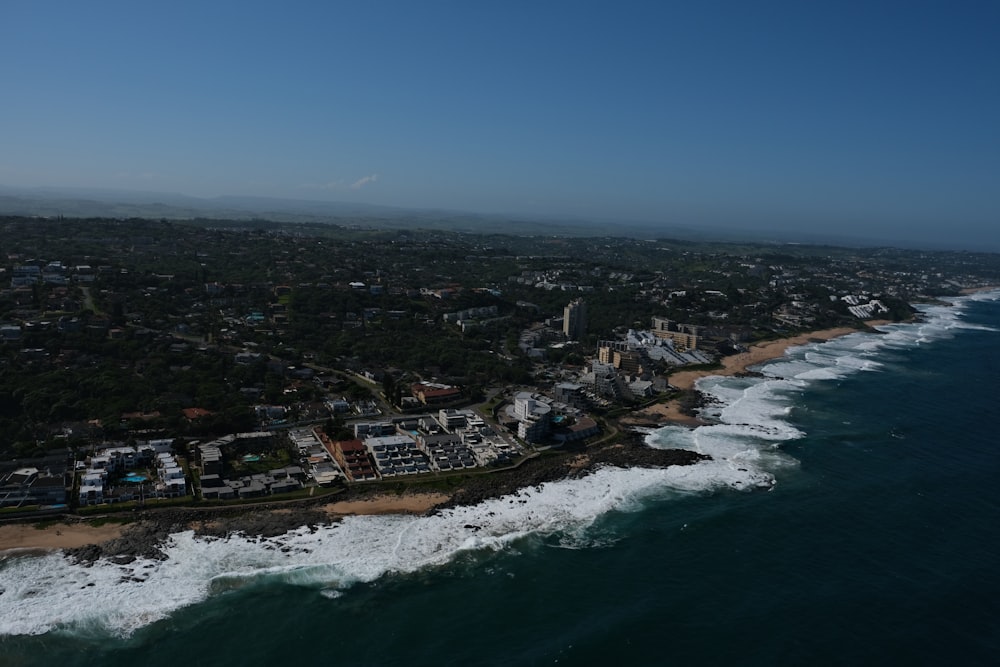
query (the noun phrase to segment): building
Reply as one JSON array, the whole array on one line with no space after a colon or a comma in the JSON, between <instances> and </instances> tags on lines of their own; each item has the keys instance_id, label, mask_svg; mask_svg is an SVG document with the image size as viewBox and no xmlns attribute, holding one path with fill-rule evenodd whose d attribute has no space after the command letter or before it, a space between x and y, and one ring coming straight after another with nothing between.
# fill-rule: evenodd
<instances>
[{"instance_id":1,"label":"building","mask_svg":"<svg viewBox=\"0 0 1000 667\"><path fill-rule=\"evenodd\" d=\"M587 326L586 309L586 305L583 299L575 299L568 304L564 309L563 318L563 332L566 337L571 340L579 340L585 335Z\"/></svg>"},{"instance_id":2,"label":"building","mask_svg":"<svg viewBox=\"0 0 1000 667\"><path fill-rule=\"evenodd\" d=\"M553 396L556 401L579 409L583 409L587 407L589 402L584 392L584 385L573 383L557 383L553 389Z\"/></svg>"},{"instance_id":3,"label":"building","mask_svg":"<svg viewBox=\"0 0 1000 667\"><path fill-rule=\"evenodd\" d=\"M360 438L335 442L328 445L328 449L350 480L354 481L373 480L378 478L372 458Z\"/></svg>"},{"instance_id":4,"label":"building","mask_svg":"<svg viewBox=\"0 0 1000 667\"><path fill-rule=\"evenodd\" d=\"M52 474L47 470L40 470L34 467L17 469L0 477L0 507L19 507L35 505L46 505L61 504L66 502L66 494L67 480L65 474Z\"/></svg>"},{"instance_id":5,"label":"building","mask_svg":"<svg viewBox=\"0 0 1000 667\"><path fill-rule=\"evenodd\" d=\"M626 373L635 374L641 372L641 356L635 351L630 350L622 352L616 351L613 354L612 363L618 369Z\"/></svg>"},{"instance_id":6,"label":"building","mask_svg":"<svg viewBox=\"0 0 1000 667\"><path fill-rule=\"evenodd\" d=\"M672 341L676 350L681 352L698 349L699 343L699 327L692 325L677 323L665 318L652 317L652 333L659 338Z\"/></svg>"},{"instance_id":7,"label":"building","mask_svg":"<svg viewBox=\"0 0 1000 667\"><path fill-rule=\"evenodd\" d=\"M529 392L520 392L515 397L512 412L518 424L517 429L518 437L527 442L539 442L548 434L550 425L551 409L550 405L535 398Z\"/></svg>"},{"instance_id":8,"label":"building","mask_svg":"<svg viewBox=\"0 0 1000 667\"><path fill-rule=\"evenodd\" d=\"M435 383L426 382L416 383L411 385L411 393L415 397L424 405L444 404L461 398L462 394L461 390L453 386Z\"/></svg>"},{"instance_id":9,"label":"building","mask_svg":"<svg viewBox=\"0 0 1000 667\"><path fill-rule=\"evenodd\" d=\"M430 472L430 461L426 453L419 448L415 440L407 436L401 435L369 437L364 440L364 446L373 458L379 474L382 478Z\"/></svg>"},{"instance_id":10,"label":"building","mask_svg":"<svg viewBox=\"0 0 1000 667\"><path fill-rule=\"evenodd\" d=\"M417 438L417 443L421 450L425 452L434 469L445 472L453 470L476 467L477 463L475 456L472 450L464 441L461 435L447 433L445 434L420 434Z\"/></svg>"},{"instance_id":11,"label":"building","mask_svg":"<svg viewBox=\"0 0 1000 667\"><path fill-rule=\"evenodd\" d=\"M556 441L563 443L567 443L581 441L594 436L600 434L600 428L596 421L589 417L582 417L569 426L561 428L555 431L553 436Z\"/></svg>"},{"instance_id":12,"label":"building","mask_svg":"<svg viewBox=\"0 0 1000 667\"><path fill-rule=\"evenodd\" d=\"M613 364L607 364L596 361L591 363L591 371L580 378L582 382L591 386L593 390L597 395L614 399L629 398L628 390L622 378Z\"/></svg>"}]
</instances>

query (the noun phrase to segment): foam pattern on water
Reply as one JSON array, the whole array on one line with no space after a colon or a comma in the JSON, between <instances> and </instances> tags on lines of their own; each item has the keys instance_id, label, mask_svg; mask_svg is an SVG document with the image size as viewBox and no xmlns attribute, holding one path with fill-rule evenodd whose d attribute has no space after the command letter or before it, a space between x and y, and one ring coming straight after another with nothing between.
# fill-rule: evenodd
<instances>
[{"instance_id":1,"label":"foam pattern on water","mask_svg":"<svg viewBox=\"0 0 1000 667\"><path fill-rule=\"evenodd\" d=\"M922 306L920 322L879 326L877 334L859 332L828 341L787 348L784 356L751 369L760 372L761 377L707 377L698 381L697 387L708 400L699 415L712 423L692 429L667 427L647 435L646 441L653 447L689 449L710 455L713 460L692 467L712 471L708 476L716 482L715 486L726 486L737 489L757 488L775 483L775 475L785 468L797 466L797 461L780 450L781 443L803 436L787 419L798 393L814 382L836 381L861 372L879 373L893 356L893 350L907 349L952 337L962 330L985 330L981 326L964 322L964 312L971 301L998 300L1000 292L986 292L956 299L950 304Z\"/></svg>"},{"instance_id":2,"label":"foam pattern on water","mask_svg":"<svg viewBox=\"0 0 1000 667\"><path fill-rule=\"evenodd\" d=\"M302 528L274 538L236 536L225 539L200 539L190 532L173 535L165 548L168 558L162 561L139 560L123 566L101 561L89 567L71 563L61 555L8 557L0 567L0 634L38 634L53 631L126 635L187 605L266 579L317 588L325 596L359 582L370 582L391 573L407 573L448 563L464 551L498 551L527 536L567 535L577 544L587 544L587 531L596 519L613 511L630 511L640 508L644 499L671 491L698 491L718 483L709 469L625 469L606 467L582 479L550 483L470 507L454 508L433 516L354 516L315 530Z\"/></svg>"},{"instance_id":3,"label":"foam pattern on water","mask_svg":"<svg viewBox=\"0 0 1000 667\"><path fill-rule=\"evenodd\" d=\"M924 322L881 327L882 334L853 334L830 342L791 348L782 359L760 366L763 378L703 378L697 387L711 399L703 414L718 423L693 429L669 426L650 433L646 441L654 447L676 447L709 453L714 459L696 465L654 469L604 468L585 478L550 483L468 507L451 509L433 516L359 516L313 530L302 528L274 538L236 536L225 539L201 539L188 532L172 535L163 561L138 560L125 566L102 561L88 567L74 564L56 552L40 556L10 555L0 558L0 635L64 632L89 635L127 635L184 607L265 580L314 588L332 603L354 584L447 564L463 553L500 551L527 537L557 536L557 543L578 546L599 546L607 541L593 532L593 523L610 512L636 510L651 498L728 489L745 490L771 487L782 470L797 463L780 449L781 444L804 435L786 420L798 393L812 382L834 381L856 372L878 372L891 350L926 344L971 327L962 320L963 307L970 301L998 298L991 293L958 299L954 306L925 307Z\"/></svg>"}]
</instances>

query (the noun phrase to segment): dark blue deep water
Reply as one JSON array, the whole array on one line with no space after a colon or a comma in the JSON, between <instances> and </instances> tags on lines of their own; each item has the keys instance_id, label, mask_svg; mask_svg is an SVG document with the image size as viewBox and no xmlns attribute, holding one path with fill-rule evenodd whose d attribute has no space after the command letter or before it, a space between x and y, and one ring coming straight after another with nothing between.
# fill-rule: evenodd
<instances>
[{"instance_id":1,"label":"dark blue deep water","mask_svg":"<svg viewBox=\"0 0 1000 667\"><path fill-rule=\"evenodd\" d=\"M105 597L78 599L88 577L104 577L35 558L8 559L0 568L0 664L5 665L421 665L718 665L996 664L1000 650L1000 389L1000 302L983 297L929 310L925 321L791 351L785 360L764 367L770 378L719 381L721 418L733 426L699 434L659 433L652 439L731 454L731 467L685 481L624 470L607 478L600 494L570 485L524 497L530 512L493 527L498 506L482 507L455 521L465 526L476 511L497 541L460 535L444 524L385 524L377 529L396 535L382 544L367 523L348 535L362 545L351 551L311 552L291 574L252 568L252 562L213 551L187 557L220 561L200 576L214 580L198 599L140 621L119 619L155 609L165 590L199 581L188 566L108 602ZM738 480L741 474L773 476L774 487L749 489ZM118 586L111 576L88 589ZM31 591L16 582L38 577ZM469 539L460 549L438 544ZM245 577L218 576L218 572L248 572ZM365 562L366 546L379 557ZM50 613L31 609L32 599Z\"/></svg>"}]
</instances>

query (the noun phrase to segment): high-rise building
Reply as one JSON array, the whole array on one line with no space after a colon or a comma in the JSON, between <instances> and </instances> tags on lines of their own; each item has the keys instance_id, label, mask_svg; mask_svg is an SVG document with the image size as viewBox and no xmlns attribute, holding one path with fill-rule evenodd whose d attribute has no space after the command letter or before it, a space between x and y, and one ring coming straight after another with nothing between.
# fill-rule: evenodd
<instances>
[{"instance_id":1,"label":"high-rise building","mask_svg":"<svg viewBox=\"0 0 1000 667\"><path fill-rule=\"evenodd\" d=\"M583 299L578 298L572 301L564 308L563 323L563 331L566 337L571 340L579 340L586 334L586 305Z\"/></svg>"}]
</instances>

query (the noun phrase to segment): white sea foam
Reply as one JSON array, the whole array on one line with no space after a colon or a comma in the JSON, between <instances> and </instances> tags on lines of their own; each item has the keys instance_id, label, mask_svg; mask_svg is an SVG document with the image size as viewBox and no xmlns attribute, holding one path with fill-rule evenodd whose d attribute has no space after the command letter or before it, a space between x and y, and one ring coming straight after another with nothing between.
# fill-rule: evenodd
<instances>
[{"instance_id":1,"label":"white sea foam","mask_svg":"<svg viewBox=\"0 0 1000 667\"><path fill-rule=\"evenodd\" d=\"M464 551L500 551L521 538L557 534L574 544L592 544L587 530L596 519L610 512L639 509L644 499L665 494L700 490L719 483L710 469L621 469L609 466L583 479L555 482L469 507L455 508L433 516L356 516L314 531L305 528L274 538L199 539L191 531L174 535L165 549L168 559L161 561L138 560L125 566L101 562L89 567L73 564L60 555L8 558L0 569L0 634L38 634L53 631L126 635L185 606L265 580L312 587L327 598L359 582L368 582L392 573L406 573L447 563ZM734 483L751 484L749 475Z\"/></svg>"},{"instance_id":2,"label":"white sea foam","mask_svg":"<svg viewBox=\"0 0 1000 667\"><path fill-rule=\"evenodd\" d=\"M979 292L968 295L964 298L969 301L978 301L980 302L989 301L993 302L1000 301L1000 289L995 289L989 291Z\"/></svg>"},{"instance_id":3,"label":"white sea foam","mask_svg":"<svg viewBox=\"0 0 1000 667\"><path fill-rule=\"evenodd\" d=\"M877 372L893 350L952 336L967 325L961 318L966 302L988 298L977 295L957 300L954 306L925 307L923 323L881 326L882 334L854 334L832 341L789 349L783 358L759 367L763 378L704 378L697 385L712 401L703 414L718 423L693 429L666 427L646 436L652 446L685 448L710 454L714 459L694 465L652 470L605 468L585 478L551 483L469 507L452 509L430 517L395 516L347 517L341 523L311 531L306 527L277 538L198 539L190 532L174 535L166 547L167 560L115 565L102 561L90 567L72 564L60 554L0 558L0 635L64 632L126 635L181 608L265 580L313 588L333 604L354 584L446 564L464 552L504 550L527 536L557 536L557 545L575 547L604 545L609 539L592 531L595 520L611 512L636 510L650 499L722 489L770 488L781 471L798 463L780 450L782 444L803 435L787 421L796 395L813 382L836 381L854 372Z\"/></svg>"},{"instance_id":4,"label":"white sea foam","mask_svg":"<svg viewBox=\"0 0 1000 667\"><path fill-rule=\"evenodd\" d=\"M896 350L909 348L952 337L960 330L986 328L964 321L964 312L969 301L998 300L1000 291L958 298L950 305L922 305L920 322L879 326L879 334L855 333L829 341L788 348L783 357L753 368L761 373L762 377L748 378L707 377L698 381L697 387L709 400L701 415L714 423L691 430L675 427L664 428L646 437L651 446L686 448L711 455L714 460L691 467L691 474L700 469L707 470L716 485L743 488L740 481L773 482L780 469L797 466L797 461L780 450L781 443L804 435L788 423L787 418L796 394L813 382L836 381L860 372L881 372Z\"/></svg>"}]
</instances>

